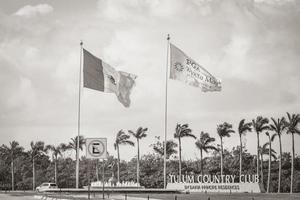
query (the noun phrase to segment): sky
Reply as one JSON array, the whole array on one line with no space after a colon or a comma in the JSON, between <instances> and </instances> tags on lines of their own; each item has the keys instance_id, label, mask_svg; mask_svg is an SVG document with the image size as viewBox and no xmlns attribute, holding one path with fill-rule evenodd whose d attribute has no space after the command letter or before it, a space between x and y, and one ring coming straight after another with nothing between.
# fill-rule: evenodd
<instances>
[{"instance_id":1,"label":"sky","mask_svg":"<svg viewBox=\"0 0 300 200\"><path fill-rule=\"evenodd\" d=\"M150 144L155 143L155 136L164 137L165 76L167 53L167 33L172 37L170 41L214 75L222 80L222 92L204 92L199 89L174 80L168 80L168 139L172 139L176 124L188 123L193 132L198 138L202 130L216 138L215 145L220 142L216 130L217 125L225 122L232 123L235 131L241 119L252 120L259 115L276 118L286 116L286 112L300 113L300 2L296 0L118 0L92 0L88 1L72 0L12 0L8 1L0 0L0 128L1 144L7 144L14 139L28 150L30 141L41 140L48 144L68 143L77 133L78 92L80 61L80 40L82 40L84 48L116 69L137 75L136 84L131 93L131 106L127 108L120 104L114 94L109 94L83 88L81 100L81 134L87 137L108 137L108 153L116 155L113 145L118 130L135 130L140 126L149 128L147 137L141 141L141 154L153 153ZM193 139L186 138L183 141L183 160L200 158ZM256 153L256 133L250 131L242 140L249 152ZM136 147L121 146L121 159L129 160L136 155ZM239 134L235 133L229 138L224 138L224 147L230 150L239 144ZM282 140L284 152L291 152L291 136L284 133ZM263 132L260 137L263 144L268 141L267 137ZM278 153L278 138L273 145ZM299 144L300 136L295 136L295 143ZM300 146L296 145L296 154L300 154Z\"/></svg>"}]
</instances>

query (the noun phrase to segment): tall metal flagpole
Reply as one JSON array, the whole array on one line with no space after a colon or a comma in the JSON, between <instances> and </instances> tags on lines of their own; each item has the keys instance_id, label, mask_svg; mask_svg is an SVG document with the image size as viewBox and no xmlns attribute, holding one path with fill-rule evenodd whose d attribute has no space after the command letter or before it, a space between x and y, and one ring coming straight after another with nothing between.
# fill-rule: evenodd
<instances>
[{"instance_id":1,"label":"tall metal flagpole","mask_svg":"<svg viewBox=\"0 0 300 200\"><path fill-rule=\"evenodd\" d=\"M81 87L82 69L82 59L83 47L83 43L81 40L80 45L80 63L79 80L79 91L78 108L78 132L77 139L76 156L76 187L78 190L79 186L79 148L80 130L80 118L81 100Z\"/></svg>"},{"instance_id":2,"label":"tall metal flagpole","mask_svg":"<svg viewBox=\"0 0 300 200\"><path fill-rule=\"evenodd\" d=\"M167 38L167 53L166 70L166 79L165 96L165 121L164 126L165 130L164 141L164 189L166 189L166 182L167 184L166 175L167 177L166 172L166 153L167 135L167 119L168 99L168 74L169 56L169 52L170 40L170 36L168 33Z\"/></svg>"}]
</instances>

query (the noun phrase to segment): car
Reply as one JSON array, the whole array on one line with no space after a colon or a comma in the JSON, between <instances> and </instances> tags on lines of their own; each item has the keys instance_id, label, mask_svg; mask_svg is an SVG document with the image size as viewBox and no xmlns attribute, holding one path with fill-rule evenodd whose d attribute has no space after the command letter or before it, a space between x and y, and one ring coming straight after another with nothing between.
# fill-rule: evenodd
<instances>
[{"instance_id":1,"label":"car","mask_svg":"<svg viewBox=\"0 0 300 200\"><path fill-rule=\"evenodd\" d=\"M45 191L49 189L57 189L58 188L56 184L57 183L42 183L40 186L36 187L36 191L41 192Z\"/></svg>"}]
</instances>

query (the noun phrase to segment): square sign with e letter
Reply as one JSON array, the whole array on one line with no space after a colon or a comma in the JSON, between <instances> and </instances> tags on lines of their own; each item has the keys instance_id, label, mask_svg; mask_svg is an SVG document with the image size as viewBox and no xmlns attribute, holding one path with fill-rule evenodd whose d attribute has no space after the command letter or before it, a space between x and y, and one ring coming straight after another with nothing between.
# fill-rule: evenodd
<instances>
[{"instance_id":1,"label":"square sign with e letter","mask_svg":"<svg viewBox=\"0 0 300 200\"><path fill-rule=\"evenodd\" d=\"M86 138L86 157L90 159L106 159L107 157L107 138Z\"/></svg>"}]
</instances>

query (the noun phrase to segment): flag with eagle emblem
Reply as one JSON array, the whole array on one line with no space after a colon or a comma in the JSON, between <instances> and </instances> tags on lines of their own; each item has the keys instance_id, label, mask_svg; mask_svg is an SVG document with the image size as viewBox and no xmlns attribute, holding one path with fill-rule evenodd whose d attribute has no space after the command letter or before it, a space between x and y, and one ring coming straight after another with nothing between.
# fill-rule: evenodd
<instances>
[{"instance_id":1,"label":"flag with eagle emblem","mask_svg":"<svg viewBox=\"0 0 300 200\"><path fill-rule=\"evenodd\" d=\"M136 76L132 74L116 70L112 67L87 51L88 50L83 49L83 82L84 87L104 92L109 93L115 93L121 103L126 107L130 107L130 96L131 90L135 84Z\"/></svg>"}]
</instances>

